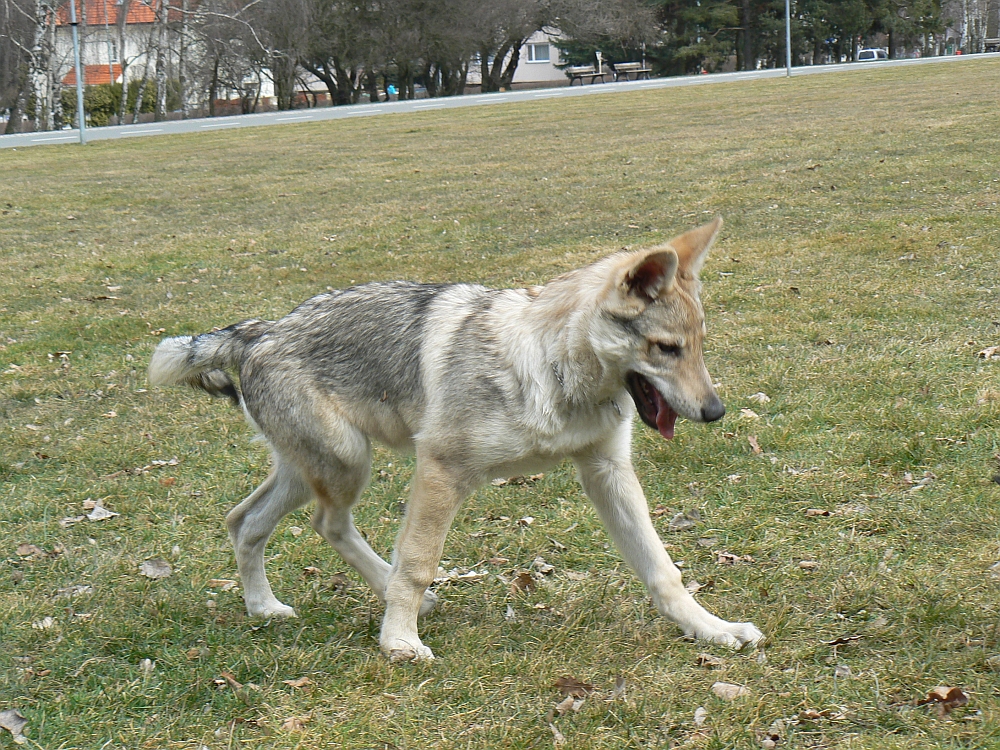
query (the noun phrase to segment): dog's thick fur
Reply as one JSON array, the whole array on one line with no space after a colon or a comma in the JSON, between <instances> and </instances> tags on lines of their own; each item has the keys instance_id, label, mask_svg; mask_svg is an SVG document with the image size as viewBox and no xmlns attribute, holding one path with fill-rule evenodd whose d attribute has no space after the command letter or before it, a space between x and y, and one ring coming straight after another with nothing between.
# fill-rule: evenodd
<instances>
[{"instance_id":1,"label":"dog's thick fur","mask_svg":"<svg viewBox=\"0 0 1000 750\"><path fill-rule=\"evenodd\" d=\"M622 554L648 588L659 611L693 636L736 647L763 637L751 623L727 623L704 610L684 587L650 520L647 504L629 457L634 413L669 440L678 414L692 421L714 421L725 414L702 359L704 320L697 275L722 224L720 218L656 248L615 254L535 288L496 290L468 284L374 283L315 296L278 321L249 320L215 332L163 340L153 355L148 378L155 385L185 383L242 404L246 417L272 447L274 466L268 478L226 517L250 615L294 617L294 610L275 598L264 571L264 547L280 518L314 498L313 526L361 575L386 605L380 647L393 660L434 658L417 634L417 615L433 608L436 597L430 590L450 524L465 497L491 478L539 471L569 456L575 462L583 487ZM371 438L417 454L412 493L391 565L379 557L354 527L351 511L370 478ZM242 397L225 369L237 370Z\"/></svg>"}]
</instances>

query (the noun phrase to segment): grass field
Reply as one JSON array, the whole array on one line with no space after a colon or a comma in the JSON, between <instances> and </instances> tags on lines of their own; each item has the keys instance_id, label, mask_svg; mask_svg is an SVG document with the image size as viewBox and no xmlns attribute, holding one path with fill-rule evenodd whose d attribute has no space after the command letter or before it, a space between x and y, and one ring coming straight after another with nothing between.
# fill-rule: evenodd
<instances>
[{"instance_id":1,"label":"grass field","mask_svg":"<svg viewBox=\"0 0 1000 750\"><path fill-rule=\"evenodd\" d=\"M46 748L549 748L804 748L1000 748L1000 583L991 568L1000 558L1000 363L977 354L1000 343L1000 118L997 114L998 61L967 62L219 133L0 152L0 710L20 709L29 746ZM488 573L478 581L441 584L441 606L421 626L439 660L393 667L377 652L380 605L297 512L280 525L269 547L271 583L300 619L262 623L245 618L236 579L222 515L265 477L269 458L235 409L190 391L148 389L144 369L159 338L283 313L318 291L377 279L470 280L499 286L537 283L616 249L660 241L719 213L727 222L703 276L709 335L706 359L730 414L718 425L680 424L673 443L637 427L634 459L664 541L707 607L729 619L752 619L768 636L760 650L735 653L688 641L653 611L645 592L611 545L566 464L532 482L487 487L466 503L449 535L444 569ZM378 451L370 490L355 516L377 551L391 550L412 459ZM562 676L596 687L577 711L555 712ZM949 712L915 704L937 686L958 687L970 702ZM701 521L689 531L668 532L673 514L698 509ZM152 557L170 561L170 577L150 580L139 567ZM748 694L726 702L710 691L716 681L744 685ZM510 580L535 569L537 589L511 593ZM120 515L91 521L89 499ZM12 734L0 728L0 747L13 747Z\"/></svg>"}]
</instances>

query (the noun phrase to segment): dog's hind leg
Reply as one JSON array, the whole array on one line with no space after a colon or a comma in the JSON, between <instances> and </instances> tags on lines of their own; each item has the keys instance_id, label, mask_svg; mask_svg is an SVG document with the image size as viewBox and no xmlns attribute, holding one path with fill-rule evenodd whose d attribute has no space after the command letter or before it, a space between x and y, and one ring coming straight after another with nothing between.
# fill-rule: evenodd
<instances>
[{"instance_id":1,"label":"dog's hind leg","mask_svg":"<svg viewBox=\"0 0 1000 750\"><path fill-rule=\"evenodd\" d=\"M321 478L314 478L309 481L316 498L316 506L311 525L325 540L329 542L345 561L355 569L372 589L381 602L385 601L386 583L391 566L374 551L356 528L351 511L368 483L370 472L370 444L360 431L348 435L345 428L341 433L336 458L328 458ZM438 597L432 592L426 590L419 613L426 614L435 606Z\"/></svg>"},{"instance_id":2,"label":"dog's hind leg","mask_svg":"<svg viewBox=\"0 0 1000 750\"><path fill-rule=\"evenodd\" d=\"M227 515L227 528L234 548L248 612L251 616L272 617L295 617L294 609L282 603L274 596L264 570L264 551L268 540L277 524L284 516L307 502L310 497L309 491L296 469L286 464L276 455L273 471L258 488Z\"/></svg>"},{"instance_id":3,"label":"dog's hind leg","mask_svg":"<svg viewBox=\"0 0 1000 750\"><path fill-rule=\"evenodd\" d=\"M628 435L624 434L624 440L613 440L610 445L575 458L583 487L622 555L647 587L659 612L679 625L687 635L735 648L760 641L764 635L751 623L733 623L714 616L702 607L683 586L681 574L668 555L652 524L644 495L628 456Z\"/></svg>"}]
</instances>

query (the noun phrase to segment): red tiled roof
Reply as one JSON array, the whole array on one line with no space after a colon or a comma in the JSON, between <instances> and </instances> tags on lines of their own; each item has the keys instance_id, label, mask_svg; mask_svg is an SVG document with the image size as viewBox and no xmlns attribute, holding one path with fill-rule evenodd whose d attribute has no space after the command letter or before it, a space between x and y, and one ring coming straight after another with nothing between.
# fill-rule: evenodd
<instances>
[{"instance_id":1,"label":"red tiled roof","mask_svg":"<svg viewBox=\"0 0 1000 750\"><path fill-rule=\"evenodd\" d=\"M120 82L122 77L121 65L117 64L112 64L110 71L108 65L84 65L83 78L84 85L93 85L106 84L114 82ZM64 85L76 86L76 70L71 68L70 72L61 80ZM112 82L112 72L114 80Z\"/></svg>"},{"instance_id":2,"label":"red tiled roof","mask_svg":"<svg viewBox=\"0 0 1000 750\"><path fill-rule=\"evenodd\" d=\"M77 17L81 24L102 26L106 24L112 26L117 24L123 5L116 0L77 0ZM151 23L155 21L156 9L160 7L161 0L131 0L128 4L128 12L125 20L127 24ZM68 0L57 10L57 25L68 25L70 21L70 6Z\"/></svg>"}]
</instances>

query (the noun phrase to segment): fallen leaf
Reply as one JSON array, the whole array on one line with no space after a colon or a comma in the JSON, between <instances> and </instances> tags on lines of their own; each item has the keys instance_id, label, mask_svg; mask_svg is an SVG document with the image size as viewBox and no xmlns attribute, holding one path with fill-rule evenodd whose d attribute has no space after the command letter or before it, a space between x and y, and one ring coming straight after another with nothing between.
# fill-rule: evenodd
<instances>
[{"instance_id":1,"label":"fallen leaf","mask_svg":"<svg viewBox=\"0 0 1000 750\"><path fill-rule=\"evenodd\" d=\"M74 585L66 588L58 589L56 593L56 597L70 598L74 598L81 595L93 593L93 588L89 585Z\"/></svg>"},{"instance_id":2,"label":"fallen leaf","mask_svg":"<svg viewBox=\"0 0 1000 750\"><path fill-rule=\"evenodd\" d=\"M753 420L759 420L761 416L754 411L748 408L741 408L740 412L742 417Z\"/></svg>"},{"instance_id":3,"label":"fallen leaf","mask_svg":"<svg viewBox=\"0 0 1000 750\"><path fill-rule=\"evenodd\" d=\"M696 526L697 523L685 517L683 513L677 513L671 520L668 525L668 531L673 532L678 532L690 529Z\"/></svg>"},{"instance_id":4,"label":"fallen leaf","mask_svg":"<svg viewBox=\"0 0 1000 750\"><path fill-rule=\"evenodd\" d=\"M534 517L528 516L518 519L518 525L525 527L532 525L534 522Z\"/></svg>"},{"instance_id":5,"label":"fallen leaf","mask_svg":"<svg viewBox=\"0 0 1000 750\"><path fill-rule=\"evenodd\" d=\"M749 690L743 686L735 684L723 682L715 682L711 687L712 692L717 696L723 700L730 701L749 694Z\"/></svg>"},{"instance_id":6,"label":"fallen leaf","mask_svg":"<svg viewBox=\"0 0 1000 750\"><path fill-rule=\"evenodd\" d=\"M571 710L576 699L571 695L567 695L564 699L555 706L555 712L561 717Z\"/></svg>"},{"instance_id":7,"label":"fallen leaf","mask_svg":"<svg viewBox=\"0 0 1000 750\"><path fill-rule=\"evenodd\" d=\"M565 744L566 740L564 735L556 728L554 724L550 723L548 725L553 735L553 739L554 747L560 747Z\"/></svg>"},{"instance_id":8,"label":"fallen leaf","mask_svg":"<svg viewBox=\"0 0 1000 750\"><path fill-rule=\"evenodd\" d=\"M937 686L930 691L925 699L917 701L916 705L927 705L931 704L935 705L938 715L942 717L948 714L955 708L966 705L969 701L968 696L960 689L956 687Z\"/></svg>"},{"instance_id":9,"label":"fallen leaf","mask_svg":"<svg viewBox=\"0 0 1000 750\"><path fill-rule=\"evenodd\" d=\"M291 680L284 680L283 683L293 688L299 689L314 684L310 678L303 676L303 677Z\"/></svg>"},{"instance_id":10,"label":"fallen leaf","mask_svg":"<svg viewBox=\"0 0 1000 750\"><path fill-rule=\"evenodd\" d=\"M299 537L303 532L303 528L296 526L292 526L288 528L289 533L291 533L293 537Z\"/></svg>"},{"instance_id":11,"label":"fallen leaf","mask_svg":"<svg viewBox=\"0 0 1000 750\"><path fill-rule=\"evenodd\" d=\"M697 592L703 588L703 585L696 580L692 579L685 585L685 589L690 593L693 594Z\"/></svg>"},{"instance_id":12,"label":"fallen leaf","mask_svg":"<svg viewBox=\"0 0 1000 750\"><path fill-rule=\"evenodd\" d=\"M64 517L58 522L61 528L67 528L75 524L83 521L87 519L87 516L83 515L73 517Z\"/></svg>"},{"instance_id":13,"label":"fallen leaf","mask_svg":"<svg viewBox=\"0 0 1000 750\"><path fill-rule=\"evenodd\" d=\"M715 536L710 537L702 537L697 540L698 546L703 547L711 547L716 545L719 541L719 537Z\"/></svg>"},{"instance_id":14,"label":"fallen leaf","mask_svg":"<svg viewBox=\"0 0 1000 750\"><path fill-rule=\"evenodd\" d=\"M624 700L626 689L626 681L624 677L618 676L615 680L615 685L611 694L606 700L609 702L614 701L620 698Z\"/></svg>"},{"instance_id":15,"label":"fallen leaf","mask_svg":"<svg viewBox=\"0 0 1000 750\"><path fill-rule=\"evenodd\" d=\"M102 506L99 500L98 502L90 513L85 517L91 521L102 521L119 515L118 513L107 509Z\"/></svg>"},{"instance_id":16,"label":"fallen leaf","mask_svg":"<svg viewBox=\"0 0 1000 750\"><path fill-rule=\"evenodd\" d=\"M161 558L153 558L143 562L140 567L140 575L144 576L153 580L163 579L169 577L172 573L172 568L169 563Z\"/></svg>"},{"instance_id":17,"label":"fallen leaf","mask_svg":"<svg viewBox=\"0 0 1000 750\"><path fill-rule=\"evenodd\" d=\"M27 724L27 719L15 708L0 711L0 728L8 730L12 736L15 744L23 744L28 740L22 735L22 731Z\"/></svg>"},{"instance_id":18,"label":"fallen leaf","mask_svg":"<svg viewBox=\"0 0 1000 750\"><path fill-rule=\"evenodd\" d=\"M838 679L846 679L852 677L853 673L851 669L848 665L837 665L834 670L834 676Z\"/></svg>"},{"instance_id":19,"label":"fallen leaf","mask_svg":"<svg viewBox=\"0 0 1000 750\"><path fill-rule=\"evenodd\" d=\"M306 566L302 572L304 577L319 576L322 572L320 568L313 566Z\"/></svg>"},{"instance_id":20,"label":"fallen leaf","mask_svg":"<svg viewBox=\"0 0 1000 750\"><path fill-rule=\"evenodd\" d=\"M56 622L51 616L47 616L41 620L32 623L31 628L38 630L47 630L51 629L55 626Z\"/></svg>"},{"instance_id":21,"label":"fallen leaf","mask_svg":"<svg viewBox=\"0 0 1000 750\"><path fill-rule=\"evenodd\" d=\"M771 400L769 396L762 392L758 392L748 397L748 401L749 400L762 404L770 402Z\"/></svg>"},{"instance_id":22,"label":"fallen leaf","mask_svg":"<svg viewBox=\"0 0 1000 750\"><path fill-rule=\"evenodd\" d=\"M286 718L281 724L281 728L283 731L294 732L301 732L305 731L305 724L312 719L310 714L305 716L295 716Z\"/></svg>"},{"instance_id":23,"label":"fallen leaf","mask_svg":"<svg viewBox=\"0 0 1000 750\"><path fill-rule=\"evenodd\" d=\"M741 563L753 563L754 559L749 555L740 556L724 551L717 552L716 564L721 565L733 565Z\"/></svg>"},{"instance_id":24,"label":"fallen leaf","mask_svg":"<svg viewBox=\"0 0 1000 750\"><path fill-rule=\"evenodd\" d=\"M42 549L33 544L23 543L17 546L16 555L23 557L43 557L47 554Z\"/></svg>"},{"instance_id":25,"label":"fallen leaf","mask_svg":"<svg viewBox=\"0 0 1000 750\"><path fill-rule=\"evenodd\" d=\"M547 575L553 572L555 569L554 565L549 564L540 556L535 558L532 564L537 571L543 575Z\"/></svg>"},{"instance_id":26,"label":"fallen leaf","mask_svg":"<svg viewBox=\"0 0 1000 750\"><path fill-rule=\"evenodd\" d=\"M845 645L862 639L865 636L861 634L853 634L855 635L842 636L827 642L826 641L822 642L824 645L835 646Z\"/></svg>"},{"instance_id":27,"label":"fallen leaf","mask_svg":"<svg viewBox=\"0 0 1000 750\"><path fill-rule=\"evenodd\" d=\"M529 571L520 571L511 582L510 589L511 593L528 592L535 590L536 586L534 579Z\"/></svg>"},{"instance_id":28,"label":"fallen leaf","mask_svg":"<svg viewBox=\"0 0 1000 750\"><path fill-rule=\"evenodd\" d=\"M707 720L708 716L708 711L703 706L699 706L694 713L694 722L695 726L699 727L704 726Z\"/></svg>"},{"instance_id":29,"label":"fallen leaf","mask_svg":"<svg viewBox=\"0 0 1000 750\"><path fill-rule=\"evenodd\" d=\"M553 684L562 694L578 698L585 698L596 688L591 684L579 681L575 678L569 676L565 676L560 678Z\"/></svg>"},{"instance_id":30,"label":"fallen leaf","mask_svg":"<svg viewBox=\"0 0 1000 750\"><path fill-rule=\"evenodd\" d=\"M803 560L798 563L798 568L805 570L813 570L817 569L820 565L819 561L809 560Z\"/></svg>"},{"instance_id":31,"label":"fallen leaf","mask_svg":"<svg viewBox=\"0 0 1000 750\"><path fill-rule=\"evenodd\" d=\"M510 604L507 604L506 611L504 617L505 621L510 622L516 622L517 618L515 611Z\"/></svg>"},{"instance_id":32,"label":"fallen leaf","mask_svg":"<svg viewBox=\"0 0 1000 750\"><path fill-rule=\"evenodd\" d=\"M229 671L222 671L219 678L214 681L216 685L222 686L229 685L234 690L239 690L243 688L243 684L238 681Z\"/></svg>"},{"instance_id":33,"label":"fallen leaf","mask_svg":"<svg viewBox=\"0 0 1000 750\"><path fill-rule=\"evenodd\" d=\"M753 454L758 455L762 453L762 450L759 445L756 436L750 435L752 436L748 436L748 442L751 447Z\"/></svg>"},{"instance_id":34,"label":"fallen leaf","mask_svg":"<svg viewBox=\"0 0 1000 750\"><path fill-rule=\"evenodd\" d=\"M699 653L696 657L696 663L700 666L711 668L723 667L726 663L725 660L720 657L705 653Z\"/></svg>"},{"instance_id":35,"label":"fallen leaf","mask_svg":"<svg viewBox=\"0 0 1000 750\"><path fill-rule=\"evenodd\" d=\"M831 511L824 509L819 509L812 508L804 510L804 514L808 517L827 517L831 515Z\"/></svg>"},{"instance_id":36,"label":"fallen leaf","mask_svg":"<svg viewBox=\"0 0 1000 750\"><path fill-rule=\"evenodd\" d=\"M175 477L165 477L159 479L158 482L161 486L167 487L174 486L177 481Z\"/></svg>"},{"instance_id":37,"label":"fallen leaf","mask_svg":"<svg viewBox=\"0 0 1000 750\"><path fill-rule=\"evenodd\" d=\"M1000 346L991 346L993 347L988 347L978 352L978 357L987 360L1000 360Z\"/></svg>"},{"instance_id":38,"label":"fallen leaf","mask_svg":"<svg viewBox=\"0 0 1000 750\"><path fill-rule=\"evenodd\" d=\"M342 572L337 572L330 577L329 586L334 592L341 592L347 590L351 585L350 580L346 574Z\"/></svg>"}]
</instances>

